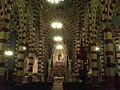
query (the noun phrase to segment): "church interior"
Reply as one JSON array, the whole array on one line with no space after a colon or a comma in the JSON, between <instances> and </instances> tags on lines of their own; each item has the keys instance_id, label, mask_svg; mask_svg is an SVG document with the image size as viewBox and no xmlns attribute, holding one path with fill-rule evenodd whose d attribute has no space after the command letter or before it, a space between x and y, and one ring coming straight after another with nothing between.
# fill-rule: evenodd
<instances>
[{"instance_id":1,"label":"church interior","mask_svg":"<svg viewBox=\"0 0 120 90\"><path fill-rule=\"evenodd\" d=\"M90 90L120 90L120 0L0 0L0 90L22 90L20 89L31 90L65 90L87 90L93 88Z\"/></svg>"}]
</instances>

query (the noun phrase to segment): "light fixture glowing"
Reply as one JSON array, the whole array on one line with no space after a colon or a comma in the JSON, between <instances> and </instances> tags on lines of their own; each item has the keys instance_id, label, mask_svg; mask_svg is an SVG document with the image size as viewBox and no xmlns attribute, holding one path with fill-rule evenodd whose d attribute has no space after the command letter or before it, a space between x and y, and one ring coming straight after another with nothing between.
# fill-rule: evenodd
<instances>
[{"instance_id":1,"label":"light fixture glowing","mask_svg":"<svg viewBox=\"0 0 120 90\"><path fill-rule=\"evenodd\" d=\"M27 47L23 46L23 50L26 50L26 48Z\"/></svg>"},{"instance_id":2,"label":"light fixture glowing","mask_svg":"<svg viewBox=\"0 0 120 90\"><path fill-rule=\"evenodd\" d=\"M13 54L13 52L11 51L5 51L5 55L8 56L12 56Z\"/></svg>"},{"instance_id":3,"label":"light fixture glowing","mask_svg":"<svg viewBox=\"0 0 120 90\"><path fill-rule=\"evenodd\" d=\"M58 3L59 3L59 0L56 0L53 2Z\"/></svg>"},{"instance_id":4,"label":"light fixture glowing","mask_svg":"<svg viewBox=\"0 0 120 90\"><path fill-rule=\"evenodd\" d=\"M98 47L94 48L97 50L95 51L99 51L100 48Z\"/></svg>"},{"instance_id":5,"label":"light fixture glowing","mask_svg":"<svg viewBox=\"0 0 120 90\"><path fill-rule=\"evenodd\" d=\"M120 45L117 46L120 51Z\"/></svg>"},{"instance_id":6,"label":"light fixture glowing","mask_svg":"<svg viewBox=\"0 0 120 90\"><path fill-rule=\"evenodd\" d=\"M62 37L58 36L56 37L54 37L54 41L62 41Z\"/></svg>"},{"instance_id":7,"label":"light fixture glowing","mask_svg":"<svg viewBox=\"0 0 120 90\"><path fill-rule=\"evenodd\" d=\"M57 28L62 28L62 23L57 23Z\"/></svg>"},{"instance_id":8,"label":"light fixture glowing","mask_svg":"<svg viewBox=\"0 0 120 90\"><path fill-rule=\"evenodd\" d=\"M57 44L56 49L63 49L63 46L62 45L58 45Z\"/></svg>"},{"instance_id":9,"label":"light fixture glowing","mask_svg":"<svg viewBox=\"0 0 120 90\"><path fill-rule=\"evenodd\" d=\"M47 0L47 1L52 3L55 4L53 3L57 4L61 1L65 1L63 0Z\"/></svg>"},{"instance_id":10,"label":"light fixture glowing","mask_svg":"<svg viewBox=\"0 0 120 90\"><path fill-rule=\"evenodd\" d=\"M48 0L52 3L54 3L54 0Z\"/></svg>"},{"instance_id":11,"label":"light fixture glowing","mask_svg":"<svg viewBox=\"0 0 120 90\"><path fill-rule=\"evenodd\" d=\"M63 23L57 22L53 22L51 25L51 27L60 29L60 27L61 29L63 25L61 24Z\"/></svg>"}]
</instances>

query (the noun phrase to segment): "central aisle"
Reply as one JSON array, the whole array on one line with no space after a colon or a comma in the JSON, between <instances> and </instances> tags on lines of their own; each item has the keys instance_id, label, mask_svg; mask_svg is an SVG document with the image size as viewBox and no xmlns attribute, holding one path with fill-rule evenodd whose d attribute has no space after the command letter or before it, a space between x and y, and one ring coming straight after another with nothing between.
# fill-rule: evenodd
<instances>
[{"instance_id":1,"label":"central aisle","mask_svg":"<svg viewBox=\"0 0 120 90\"><path fill-rule=\"evenodd\" d=\"M54 82L53 85L53 90L63 90L63 87L61 82Z\"/></svg>"}]
</instances>

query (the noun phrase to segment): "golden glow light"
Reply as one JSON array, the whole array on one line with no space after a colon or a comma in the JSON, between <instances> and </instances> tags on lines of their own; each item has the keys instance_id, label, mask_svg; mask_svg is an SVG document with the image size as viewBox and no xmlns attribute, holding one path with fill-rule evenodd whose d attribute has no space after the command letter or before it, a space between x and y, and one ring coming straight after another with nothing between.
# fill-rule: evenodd
<instances>
[{"instance_id":1,"label":"golden glow light","mask_svg":"<svg viewBox=\"0 0 120 90\"><path fill-rule=\"evenodd\" d=\"M54 0L55 3L59 3L59 0Z\"/></svg>"},{"instance_id":2,"label":"golden glow light","mask_svg":"<svg viewBox=\"0 0 120 90\"><path fill-rule=\"evenodd\" d=\"M120 45L118 45L118 49L120 50Z\"/></svg>"},{"instance_id":3,"label":"golden glow light","mask_svg":"<svg viewBox=\"0 0 120 90\"><path fill-rule=\"evenodd\" d=\"M23 50L26 50L26 48L27 47L23 46Z\"/></svg>"},{"instance_id":4,"label":"golden glow light","mask_svg":"<svg viewBox=\"0 0 120 90\"><path fill-rule=\"evenodd\" d=\"M99 51L100 48L98 47L94 48L97 50L95 51Z\"/></svg>"},{"instance_id":5,"label":"golden glow light","mask_svg":"<svg viewBox=\"0 0 120 90\"><path fill-rule=\"evenodd\" d=\"M5 51L5 55L8 56L12 56L13 54L13 52L11 51Z\"/></svg>"},{"instance_id":6,"label":"golden glow light","mask_svg":"<svg viewBox=\"0 0 120 90\"><path fill-rule=\"evenodd\" d=\"M46 0L49 2L57 4L61 1L65 1L63 0Z\"/></svg>"},{"instance_id":7,"label":"golden glow light","mask_svg":"<svg viewBox=\"0 0 120 90\"><path fill-rule=\"evenodd\" d=\"M56 37L54 37L54 41L62 41L62 37L58 36Z\"/></svg>"},{"instance_id":8,"label":"golden glow light","mask_svg":"<svg viewBox=\"0 0 120 90\"><path fill-rule=\"evenodd\" d=\"M58 45L57 44L56 49L63 49L63 46L62 45Z\"/></svg>"},{"instance_id":9,"label":"golden glow light","mask_svg":"<svg viewBox=\"0 0 120 90\"><path fill-rule=\"evenodd\" d=\"M51 25L52 28L58 28L58 29L62 28L63 24L62 26L62 23L58 22L53 22Z\"/></svg>"}]
</instances>

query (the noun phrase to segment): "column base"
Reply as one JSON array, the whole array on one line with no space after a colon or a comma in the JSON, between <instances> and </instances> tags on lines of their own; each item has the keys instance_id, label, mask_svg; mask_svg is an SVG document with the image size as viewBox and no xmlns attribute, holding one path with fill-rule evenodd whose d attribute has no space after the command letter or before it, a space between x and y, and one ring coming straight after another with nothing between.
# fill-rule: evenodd
<instances>
[{"instance_id":1,"label":"column base","mask_svg":"<svg viewBox=\"0 0 120 90\"><path fill-rule=\"evenodd\" d=\"M41 81L44 82L44 75L41 75Z\"/></svg>"},{"instance_id":2,"label":"column base","mask_svg":"<svg viewBox=\"0 0 120 90\"><path fill-rule=\"evenodd\" d=\"M105 86L108 90L113 90L118 87L117 83L118 84L115 80L115 77L113 76L106 76L105 80L106 78L105 83L106 81Z\"/></svg>"},{"instance_id":3,"label":"column base","mask_svg":"<svg viewBox=\"0 0 120 90\"><path fill-rule=\"evenodd\" d=\"M4 86L4 77L2 76L0 76L0 90L3 90Z\"/></svg>"},{"instance_id":4,"label":"column base","mask_svg":"<svg viewBox=\"0 0 120 90\"><path fill-rule=\"evenodd\" d=\"M22 84L23 78L22 76L17 76L16 78L17 84Z\"/></svg>"},{"instance_id":5,"label":"column base","mask_svg":"<svg viewBox=\"0 0 120 90\"><path fill-rule=\"evenodd\" d=\"M92 84L97 84L98 82L98 77L96 76L92 76Z\"/></svg>"},{"instance_id":6,"label":"column base","mask_svg":"<svg viewBox=\"0 0 120 90\"><path fill-rule=\"evenodd\" d=\"M31 83L32 81L32 76L28 76L28 83Z\"/></svg>"},{"instance_id":7,"label":"column base","mask_svg":"<svg viewBox=\"0 0 120 90\"><path fill-rule=\"evenodd\" d=\"M42 75L38 74L38 81L41 82L41 76Z\"/></svg>"}]
</instances>

